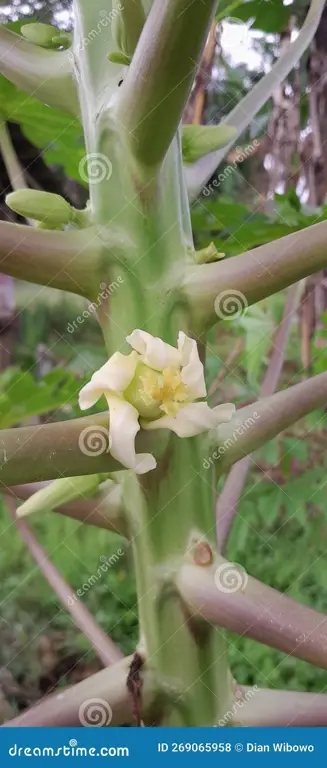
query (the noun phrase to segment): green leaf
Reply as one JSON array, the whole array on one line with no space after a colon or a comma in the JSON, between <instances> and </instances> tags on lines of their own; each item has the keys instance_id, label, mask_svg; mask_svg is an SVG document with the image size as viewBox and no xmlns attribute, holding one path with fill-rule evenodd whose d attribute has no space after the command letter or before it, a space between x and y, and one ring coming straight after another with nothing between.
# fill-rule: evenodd
<instances>
[{"instance_id":1,"label":"green leaf","mask_svg":"<svg viewBox=\"0 0 327 768\"><path fill-rule=\"evenodd\" d=\"M250 2L243 3L241 7L237 8L233 11L233 16L245 22L254 19L251 27L254 29L259 29L267 33L277 33L283 31L286 27L292 11L292 6L284 6L282 0L250 0Z\"/></svg>"},{"instance_id":2,"label":"green leaf","mask_svg":"<svg viewBox=\"0 0 327 768\"><path fill-rule=\"evenodd\" d=\"M273 486L270 490L269 495L263 496L259 498L258 503L258 510L260 515L263 522L266 526L272 526L276 521L278 519L280 507L284 501L283 497L284 495L282 489L277 486Z\"/></svg>"},{"instance_id":3,"label":"green leaf","mask_svg":"<svg viewBox=\"0 0 327 768\"><path fill-rule=\"evenodd\" d=\"M283 452L288 453L293 457L301 461L305 462L308 457L308 446L304 439L300 439L296 437L292 438L283 438Z\"/></svg>"},{"instance_id":4,"label":"green leaf","mask_svg":"<svg viewBox=\"0 0 327 768\"><path fill-rule=\"evenodd\" d=\"M0 113L5 120L19 124L23 133L28 140L42 151L42 157L46 164L62 168L65 175L85 184L85 179L81 178L79 171L79 165L85 155L85 149L82 128L79 120L60 110L41 103L16 87L2 76L0 76Z\"/></svg>"},{"instance_id":5,"label":"green leaf","mask_svg":"<svg viewBox=\"0 0 327 768\"><path fill-rule=\"evenodd\" d=\"M278 442L276 439L268 442L255 454L255 458L257 457L265 462L274 466L279 463L279 449Z\"/></svg>"},{"instance_id":6,"label":"green leaf","mask_svg":"<svg viewBox=\"0 0 327 768\"><path fill-rule=\"evenodd\" d=\"M83 385L83 380L77 380L73 374L59 368L55 369L37 381L27 372L22 372L14 368L8 368L6 372L0 376L0 428L2 429L14 426L29 418L56 411L64 406L69 407L76 404L79 390Z\"/></svg>"}]
</instances>

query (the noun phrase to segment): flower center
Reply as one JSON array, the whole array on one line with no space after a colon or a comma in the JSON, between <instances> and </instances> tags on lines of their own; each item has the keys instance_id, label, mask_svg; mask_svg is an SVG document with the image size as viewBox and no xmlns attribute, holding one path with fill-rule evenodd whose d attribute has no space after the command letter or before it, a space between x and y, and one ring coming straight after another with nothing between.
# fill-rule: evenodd
<instances>
[{"instance_id":1,"label":"flower center","mask_svg":"<svg viewBox=\"0 0 327 768\"><path fill-rule=\"evenodd\" d=\"M160 418L162 412L170 416L175 417L177 412L183 403L188 402L190 398L188 394L186 385L182 382L180 372L177 368L166 367L162 372L158 372L141 363L137 368L133 381L124 394L126 399L137 408L141 416L148 419L153 419Z\"/></svg>"},{"instance_id":2,"label":"flower center","mask_svg":"<svg viewBox=\"0 0 327 768\"><path fill-rule=\"evenodd\" d=\"M170 416L175 416L181 405L189 400L186 386L181 379L180 372L174 368L165 368L161 374L149 369L145 373L140 376L143 386L143 391L141 394L145 403L151 404L153 401L159 404L160 410Z\"/></svg>"}]
</instances>

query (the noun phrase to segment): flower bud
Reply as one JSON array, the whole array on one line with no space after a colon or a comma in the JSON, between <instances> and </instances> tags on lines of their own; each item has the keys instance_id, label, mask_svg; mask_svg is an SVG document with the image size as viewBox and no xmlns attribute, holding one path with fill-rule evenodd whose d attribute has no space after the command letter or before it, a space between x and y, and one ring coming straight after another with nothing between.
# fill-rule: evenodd
<instances>
[{"instance_id":1,"label":"flower bud","mask_svg":"<svg viewBox=\"0 0 327 768\"><path fill-rule=\"evenodd\" d=\"M125 54L120 51L115 51L108 54L108 60L112 63L121 64L119 65L125 66L129 66L129 65L131 61L131 57Z\"/></svg>"},{"instance_id":2,"label":"flower bud","mask_svg":"<svg viewBox=\"0 0 327 768\"><path fill-rule=\"evenodd\" d=\"M45 48L50 48L67 47L67 43L69 39L67 32L63 32L54 26L41 23L30 23L21 27L21 35L30 42Z\"/></svg>"},{"instance_id":3,"label":"flower bud","mask_svg":"<svg viewBox=\"0 0 327 768\"><path fill-rule=\"evenodd\" d=\"M58 479L36 492L17 509L17 517L22 518L34 513L39 513L54 510L61 506L79 498L89 498L96 494L100 484L107 479L108 475L97 474L83 477L62 478Z\"/></svg>"},{"instance_id":4,"label":"flower bud","mask_svg":"<svg viewBox=\"0 0 327 768\"><path fill-rule=\"evenodd\" d=\"M47 224L50 228L62 224L70 224L74 219L74 210L64 198L56 194L35 190L23 189L11 193L6 196L6 203L11 210L20 215Z\"/></svg>"},{"instance_id":5,"label":"flower bud","mask_svg":"<svg viewBox=\"0 0 327 768\"><path fill-rule=\"evenodd\" d=\"M113 17L111 26L113 38L119 50L128 57L132 57L145 22L145 16L143 6L141 0L125 0L121 2L117 0L113 0Z\"/></svg>"},{"instance_id":6,"label":"flower bud","mask_svg":"<svg viewBox=\"0 0 327 768\"><path fill-rule=\"evenodd\" d=\"M202 264L211 263L219 260L224 258L225 254L217 251L215 244L212 241L208 246L203 249L194 252L195 260L197 264Z\"/></svg>"},{"instance_id":7,"label":"flower bud","mask_svg":"<svg viewBox=\"0 0 327 768\"><path fill-rule=\"evenodd\" d=\"M189 125L184 125L182 129L182 145L183 159L186 164L195 162L203 156L224 146L230 142L236 134L236 129L232 126L225 125L211 126Z\"/></svg>"}]
</instances>

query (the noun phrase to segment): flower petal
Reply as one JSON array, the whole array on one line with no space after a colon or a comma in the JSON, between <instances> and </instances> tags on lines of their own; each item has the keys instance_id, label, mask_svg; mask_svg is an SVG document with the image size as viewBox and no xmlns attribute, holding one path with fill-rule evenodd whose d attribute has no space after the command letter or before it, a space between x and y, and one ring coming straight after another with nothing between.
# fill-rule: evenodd
<instances>
[{"instance_id":1,"label":"flower petal","mask_svg":"<svg viewBox=\"0 0 327 768\"><path fill-rule=\"evenodd\" d=\"M156 468L156 459L150 454L135 454L135 437L140 429L138 411L128 402L114 395L108 394L107 399L109 410L109 443L111 455L125 467L133 470L138 474L143 474Z\"/></svg>"},{"instance_id":2,"label":"flower petal","mask_svg":"<svg viewBox=\"0 0 327 768\"><path fill-rule=\"evenodd\" d=\"M190 403L180 408L175 417L169 416L165 416L157 420L149 422L141 421L142 428L146 430L150 430L162 428L170 430L174 432L180 437L191 437L200 434L205 431L216 428L220 422L230 420L226 418L222 419L221 416L222 412L217 413L215 409L210 409L207 403ZM234 407L228 404L229 408L230 418L234 411ZM227 406L223 406L226 408L225 415L227 418ZM218 410L222 407L218 405Z\"/></svg>"},{"instance_id":3,"label":"flower petal","mask_svg":"<svg viewBox=\"0 0 327 768\"><path fill-rule=\"evenodd\" d=\"M130 335L126 337L127 342L140 354L142 362L156 370L161 371L165 368L170 367L179 368L181 364L181 357L178 350L165 342L161 339L141 330L135 329Z\"/></svg>"},{"instance_id":4,"label":"flower petal","mask_svg":"<svg viewBox=\"0 0 327 768\"><path fill-rule=\"evenodd\" d=\"M110 391L119 394L127 388L134 376L136 367L140 357L134 352L127 356L117 352L98 370L94 373L90 381L81 390L79 396L79 404L82 411L89 408L97 402L102 395Z\"/></svg>"},{"instance_id":5,"label":"flower petal","mask_svg":"<svg viewBox=\"0 0 327 768\"><path fill-rule=\"evenodd\" d=\"M204 376L204 368L199 357L197 344L195 340L190 338L182 331L180 331L178 337L178 349L180 353L182 369L181 376L183 383L187 386L190 396L194 399L206 397L207 393Z\"/></svg>"},{"instance_id":6,"label":"flower petal","mask_svg":"<svg viewBox=\"0 0 327 768\"><path fill-rule=\"evenodd\" d=\"M221 423L228 423L231 419L235 413L236 409L235 405L231 403L225 403L227 404L222 404L214 407L213 410L215 412L218 422L218 426L220 422Z\"/></svg>"}]
</instances>

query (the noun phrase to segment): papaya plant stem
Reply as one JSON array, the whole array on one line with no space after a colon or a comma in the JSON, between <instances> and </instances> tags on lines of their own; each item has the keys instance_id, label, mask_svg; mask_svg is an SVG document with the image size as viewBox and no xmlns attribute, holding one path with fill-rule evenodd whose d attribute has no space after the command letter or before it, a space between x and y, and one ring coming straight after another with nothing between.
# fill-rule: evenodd
<instances>
[{"instance_id":1,"label":"papaya plant stem","mask_svg":"<svg viewBox=\"0 0 327 768\"><path fill-rule=\"evenodd\" d=\"M219 297L225 301L227 296L243 294L240 299L245 307L265 298L327 266L327 220L241 254L216 263L189 267L183 278L184 290L195 313L197 328L208 327L218 322L219 318L214 307L216 298L219 309Z\"/></svg>"},{"instance_id":2,"label":"papaya plant stem","mask_svg":"<svg viewBox=\"0 0 327 768\"><path fill-rule=\"evenodd\" d=\"M126 134L126 141L131 144L135 157L147 167L155 166L162 161L177 129L190 92L197 67L200 61L208 30L217 6L217 0L203 0L199 3L188 0L154 0L152 7L142 32L119 98L117 110L117 119L121 123Z\"/></svg>"},{"instance_id":3,"label":"papaya plant stem","mask_svg":"<svg viewBox=\"0 0 327 768\"><path fill-rule=\"evenodd\" d=\"M270 396L261 399L251 405L238 409L235 415L228 424L221 425L216 439L219 450L213 456L218 472L223 472L234 463L258 448L281 432L312 411L325 406L327 395L327 372L325 372Z\"/></svg>"},{"instance_id":4,"label":"papaya plant stem","mask_svg":"<svg viewBox=\"0 0 327 768\"><path fill-rule=\"evenodd\" d=\"M134 724L132 698L127 688L126 682L132 657L128 657L114 665L99 672L76 685L62 689L57 693L46 697L38 704L6 723L6 727L56 727L79 726L88 721L88 715L87 704L91 704L90 700L97 700L101 699L104 722L111 726L130 725ZM158 698L158 687L155 677L149 672L144 672L142 690L142 713L149 724L156 724L156 714L160 712Z\"/></svg>"},{"instance_id":5,"label":"papaya plant stem","mask_svg":"<svg viewBox=\"0 0 327 768\"><path fill-rule=\"evenodd\" d=\"M267 689L258 689L254 692L253 688L239 687L243 694L239 707L237 703L234 709L235 713L232 719L231 724L251 727L327 727L327 695L323 693Z\"/></svg>"},{"instance_id":6,"label":"papaya plant stem","mask_svg":"<svg viewBox=\"0 0 327 768\"><path fill-rule=\"evenodd\" d=\"M86 607L76 596L72 587L66 582L52 562L45 550L35 537L30 527L26 521L17 519L12 499L7 500L10 512L14 520L15 526L23 539L39 569L61 602L64 608L72 617L76 625L88 639L96 654L105 666L111 665L123 658L123 654L117 646L95 621Z\"/></svg>"},{"instance_id":7,"label":"papaya plant stem","mask_svg":"<svg viewBox=\"0 0 327 768\"><path fill-rule=\"evenodd\" d=\"M0 265L2 273L38 284L49 286L81 295L92 300L98 296L100 289L99 267L101 258L95 231L91 228L85 230L55 231L38 229L21 225L0 221ZM89 270L92 263L93 269Z\"/></svg>"},{"instance_id":8,"label":"papaya plant stem","mask_svg":"<svg viewBox=\"0 0 327 768\"><path fill-rule=\"evenodd\" d=\"M241 635L246 636L285 653L307 661L316 666L327 669L327 617L308 607L301 605L289 597L247 575L240 567L217 556L214 564L207 568L186 564L179 570L176 581L180 594L185 601L194 621L194 614L211 623L228 629Z\"/></svg>"},{"instance_id":9,"label":"papaya plant stem","mask_svg":"<svg viewBox=\"0 0 327 768\"><path fill-rule=\"evenodd\" d=\"M124 499L131 532L131 539L135 562L140 624L140 649L145 651L147 668L154 670L159 680L165 681L169 705L162 716L161 725L172 726L213 725L230 704L233 696L226 652L226 643L223 633L217 633L209 623L199 635L188 623L174 581L176 570L188 551L193 558L200 557L203 548L207 557L211 558L214 545L214 531L212 502L213 492L210 483L201 483L195 470L200 461L198 440L178 440L174 435L169 452L170 474L166 474L164 461L157 471L143 476L141 488L128 472L124 478Z\"/></svg>"},{"instance_id":10,"label":"papaya plant stem","mask_svg":"<svg viewBox=\"0 0 327 768\"><path fill-rule=\"evenodd\" d=\"M59 422L35 426L21 427L0 431L0 483L5 487L16 484L66 477L113 472L124 468L108 453L108 442L109 414L105 412L100 414L67 421L63 423ZM160 430L161 434L141 431L137 441L137 451L155 453L159 458L166 443L164 430Z\"/></svg>"},{"instance_id":11,"label":"papaya plant stem","mask_svg":"<svg viewBox=\"0 0 327 768\"><path fill-rule=\"evenodd\" d=\"M82 115L89 171L95 158L101 171L95 180L90 178L90 214L93 235L91 250L87 229L80 233L82 243L67 261L64 256L68 233L53 233L57 239L44 240L51 280L55 279L53 253L58 255L64 290L72 290L73 281L79 282L81 295L93 295L100 282L123 272L122 286L110 299L110 314L102 306L99 318L108 353L124 349L126 335L138 327L175 345L178 332L202 331L217 319L213 307L216 295L226 287L234 288L239 273L248 301L254 301L277 290L327 262L326 227L313 234L302 254L306 232L285 243L283 258L278 260L276 244L267 247L264 266L256 250L249 258L233 259L213 269L193 266L190 215L185 193L178 126L216 3L212 0L155 0L147 20L130 67L120 88L113 74L115 65L106 58L112 44L111 26L100 27L102 0L74 0L75 29L72 49ZM288 390L238 412L237 418L217 433L182 440L172 433L140 431L136 452L154 453L158 467L142 476L121 471L122 496L135 562L140 625L139 652L144 659L142 697L145 723L167 725L214 726L230 707L234 696L224 633L216 630L215 623L225 626L237 598L233 597L230 609L219 603L219 617L212 587L214 564L225 563L216 556L214 507L215 483L214 462L203 468L204 451L223 447L221 469L259 445L299 417L326 402L326 374ZM112 472L124 469L110 457L108 442L108 413L71 421L2 431L0 435L0 479L3 484ZM24 718L27 725L68 725L81 723L80 707L93 696L102 698L112 707L112 725L132 722L132 703L126 686L131 659L122 661L108 673L54 697ZM19 269L36 250L38 259L27 279L33 279L42 269L37 240L20 258ZM125 235L118 254L112 247L112 222ZM314 648L305 636L305 649L316 661L323 653L317 638ZM256 632L267 643L269 626L259 615ZM249 629L241 601L236 604L235 619ZM202 617L202 583L208 587L208 616ZM103 438L103 451L98 441L92 456L92 440L86 440L89 429ZM251 585L245 601L251 618L256 606ZM188 610L194 589L197 602L191 621ZM234 441L239 419L244 419L245 427ZM291 632L286 632L285 649L295 640ZM273 642L278 644L278 615ZM84 261L82 240L88 253ZM161 706L156 710L157 696Z\"/></svg>"},{"instance_id":12,"label":"papaya plant stem","mask_svg":"<svg viewBox=\"0 0 327 768\"><path fill-rule=\"evenodd\" d=\"M121 125L119 106L125 98L124 85L109 95L109 85L98 112L96 124L89 105L95 97L87 92L92 81L95 94L99 93L99 58L103 52L91 43L82 55L78 44L94 28L98 2L91 5L87 0L76 0L77 36L73 46L81 75L79 84L87 151L110 159L112 175L103 174L99 183L91 185L90 195L93 220L98 223L106 262L105 232L113 218L129 238L119 269L124 271L124 282L118 294L112 296L110 318L105 317L100 322L109 353L122 348L126 335L136 328L141 328L175 345L179 329L188 332L189 311L184 297L172 287L173 275L186 262L188 251L193 245L189 209L182 172L182 158L179 135L173 137L181 117L182 101L186 98L196 60L187 63L188 78L165 105L163 118L162 106L154 113L158 130L153 138L158 154L147 163L145 145L135 143ZM154 451L146 447L146 452L154 453L159 465L149 476L137 477L129 472L122 472L123 497L131 538L135 563L140 625L140 651L145 653L145 671L153 670L166 691L169 703L160 722L167 725L215 725L220 709L225 709L232 696L224 637L209 627L200 641L187 625L181 603L172 584L172 568L188 549L193 530L197 539L202 535L209 535L214 547L214 524L211 483L203 483L196 489L191 464L199 466L201 442L197 439L181 440L158 431L154 435ZM186 31L190 12L195 22L190 35L196 34L199 51L205 42L206 26L200 19L203 12L210 20L209 2L197 3L196 13L192 4L165 0L156 4L150 14L155 21L165 18L169 8L169 33L163 29L165 44L172 53L170 35L174 49L172 57L175 67L177 38L187 46L187 37L180 19L175 19L178 38L172 27L174 16L171 9L185 10ZM134 65L138 55L136 51L131 67L142 90L141 101L148 88L155 99L154 87L162 88L150 71L148 84L142 78L142 64ZM153 67L164 64L163 82L171 85L169 77L177 77L161 47ZM145 61L151 54L151 48L144 46ZM158 26L158 39L153 35L154 44L160 46ZM146 433L139 437L148 444ZM148 129L146 120L139 130ZM129 105L129 114L133 115L134 106ZM135 114L137 124L141 113Z\"/></svg>"},{"instance_id":13,"label":"papaya plant stem","mask_svg":"<svg viewBox=\"0 0 327 768\"><path fill-rule=\"evenodd\" d=\"M250 454L232 467L217 500L216 509L217 540L220 551L224 553L227 542L237 510L237 506L253 459ZM295 284L289 288L286 298L282 320L274 335L272 351L267 369L260 390L260 397L268 396L274 393L277 388L284 362L290 330L299 301L300 293L303 289L302 285Z\"/></svg>"}]
</instances>

